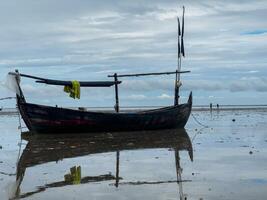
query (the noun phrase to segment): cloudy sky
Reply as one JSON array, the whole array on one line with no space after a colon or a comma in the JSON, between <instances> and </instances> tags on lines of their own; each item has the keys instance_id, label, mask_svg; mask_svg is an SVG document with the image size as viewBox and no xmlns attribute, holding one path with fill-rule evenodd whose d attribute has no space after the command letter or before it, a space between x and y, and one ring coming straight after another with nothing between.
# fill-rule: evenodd
<instances>
[{"instance_id":1,"label":"cloudy sky","mask_svg":"<svg viewBox=\"0 0 267 200\"><path fill-rule=\"evenodd\" d=\"M193 91L195 105L212 103L227 104L267 104L267 1L234 0L228 1L164 1L154 0L132 1L122 0L118 1L60 0L30 0L24 1L18 0L0 1L0 80L4 81L6 74L18 68L23 73L50 78L72 80L108 80L107 75L115 72L119 73L130 73L172 71L176 69L177 57L177 22L176 17L182 15L182 6L186 6L185 21L185 50L186 56L182 62L182 69L192 71L182 76L183 83L181 95L181 101L186 101L189 91ZM167 105L173 103L173 96L174 76L163 76L161 77L135 78L123 79L119 89L121 105ZM62 92L62 88L35 84L33 81L24 79L22 85L28 101L46 104L63 104L69 106L112 106L114 102L114 89L82 89L82 99L77 101L69 98ZM13 95L1 86L1 97ZM15 102L2 102L0 104L12 107Z\"/></svg>"}]
</instances>

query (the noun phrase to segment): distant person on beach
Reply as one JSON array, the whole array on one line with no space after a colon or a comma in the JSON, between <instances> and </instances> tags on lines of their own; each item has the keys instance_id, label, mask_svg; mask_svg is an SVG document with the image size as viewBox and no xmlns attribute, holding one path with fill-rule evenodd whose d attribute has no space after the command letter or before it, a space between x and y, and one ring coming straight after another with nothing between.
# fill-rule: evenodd
<instances>
[{"instance_id":1,"label":"distant person on beach","mask_svg":"<svg viewBox=\"0 0 267 200\"><path fill-rule=\"evenodd\" d=\"M212 111L212 103L210 103L210 111Z\"/></svg>"},{"instance_id":2,"label":"distant person on beach","mask_svg":"<svg viewBox=\"0 0 267 200\"><path fill-rule=\"evenodd\" d=\"M216 105L217 109L219 109L219 104Z\"/></svg>"}]
</instances>

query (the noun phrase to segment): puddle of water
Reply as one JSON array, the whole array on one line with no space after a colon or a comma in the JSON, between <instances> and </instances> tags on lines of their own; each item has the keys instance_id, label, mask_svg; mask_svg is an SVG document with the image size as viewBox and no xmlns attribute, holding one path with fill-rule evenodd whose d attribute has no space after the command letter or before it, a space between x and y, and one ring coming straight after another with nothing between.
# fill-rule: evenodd
<instances>
[{"instance_id":1,"label":"puddle of water","mask_svg":"<svg viewBox=\"0 0 267 200\"><path fill-rule=\"evenodd\" d=\"M239 199L264 199L267 194L266 190L267 182L267 136L266 132L267 124L267 112L244 110L229 110L220 112L198 111L193 112L194 117L208 128L202 128L191 115L185 130L172 130L126 133L108 133L96 135L62 135L58 136L30 135L25 134L21 136L18 128L18 118L10 116L0 116L1 139L0 160L0 196L7 199L13 197L29 199L151 199ZM20 141L22 143L20 153L19 148Z\"/></svg>"}]
</instances>

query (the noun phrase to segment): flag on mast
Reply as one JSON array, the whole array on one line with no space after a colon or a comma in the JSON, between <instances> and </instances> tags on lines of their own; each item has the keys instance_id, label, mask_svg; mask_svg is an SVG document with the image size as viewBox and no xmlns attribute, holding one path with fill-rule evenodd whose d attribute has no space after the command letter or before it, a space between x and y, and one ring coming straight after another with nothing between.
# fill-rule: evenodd
<instances>
[{"instance_id":1,"label":"flag on mast","mask_svg":"<svg viewBox=\"0 0 267 200\"><path fill-rule=\"evenodd\" d=\"M183 5L183 10L182 23L182 27L181 42L181 52L183 56L184 58L185 56L184 43L183 39L184 33L184 18L185 8Z\"/></svg>"},{"instance_id":2,"label":"flag on mast","mask_svg":"<svg viewBox=\"0 0 267 200\"><path fill-rule=\"evenodd\" d=\"M180 28L180 24L179 17L177 17L178 27L178 58L180 58L181 53L180 40L181 32Z\"/></svg>"}]
</instances>

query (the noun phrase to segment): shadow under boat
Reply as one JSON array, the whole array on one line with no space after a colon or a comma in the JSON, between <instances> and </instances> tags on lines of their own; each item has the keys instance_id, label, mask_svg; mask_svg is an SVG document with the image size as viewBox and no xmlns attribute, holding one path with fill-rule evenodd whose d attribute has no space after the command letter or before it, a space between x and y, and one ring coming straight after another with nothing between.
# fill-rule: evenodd
<instances>
[{"instance_id":1,"label":"shadow under boat","mask_svg":"<svg viewBox=\"0 0 267 200\"><path fill-rule=\"evenodd\" d=\"M73 184L77 184L71 180L65 179L64 181L60 181L47 184L38 187L36 191L29 192L22 194L20 191L20 186L23 180L26 169L38 165L61 160L68 158L72 158L94 154L110 152L116 152L116 175L104 174L96 176L89 176L78 179L78 184L82 184L92 182L110 181L114 179L114 184L117 188L121 184L141 185L142 184L157 184L169 182L177 182L179 185L180 196L181 198L182 183L179 151L187 151L192 162L193 160L193 150L191 141L185 129L168 129L166 130L131 132L117 132L90 134L79 134L41 135L31 134L30 132L22 133L21 137L28 142L20 157L17 167L17 186L15 198L24 198L43 191L49 188L56 187L60 187ZM120 151L128 150L149 149L155 149L158 148L170 148L174 150L174 155L176 166L176 171L177 181L161 181L151 182L147 181L143 182L120 182L123 178L119 176L119 163Z\"/></svg>"}]
</instances>

